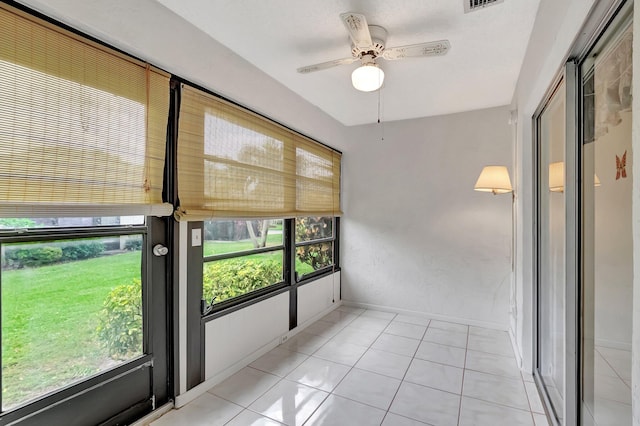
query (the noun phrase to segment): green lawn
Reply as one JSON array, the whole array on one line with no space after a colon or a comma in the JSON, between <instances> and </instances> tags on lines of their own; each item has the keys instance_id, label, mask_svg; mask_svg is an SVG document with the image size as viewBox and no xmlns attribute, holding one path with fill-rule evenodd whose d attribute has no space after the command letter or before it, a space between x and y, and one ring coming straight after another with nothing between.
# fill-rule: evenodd
<instances>
[{"instance_id":1,"label":"green lawn","mask_svg":"<svg viewBox=\"0 0 640 426\"><path fill-rule=\"evenodd\" d=\"M203 250L204 256L210 256L219 254L223 254L254 249L253 243L249 238L244 240L232 241L219 241L205 240ZM269 233L267 236L267 247L272 246L282 245L283 241L282 240L283 236L282 233Z\"/></svg>"},{"instance_id":2,"label":"green lawn","mask_svg":"<svg viewBox=\"0 0 640 426\"><path fill-rule=\"evenodd\" d=\"M2 276L2 389L3 409L29 399L107 368L112 362L97 340L96 331L98 316L104 300L111 289L121 284L130 283L133 278L140 277L141 253L137 251L80 261L26 269L3 271Z\"/></svg>"},{"instance_id":3,"label":"green lawn","mask_svg":"<svg viewBox=\"0 0 640 426\"><path fill-rule=\"evenodd\" d=\"M111 289L121 284L130 283L133 278L140 278L141 262L139 250L110 256L53 265L2 272L2 397L4 410L55 389L103 370L114 363L98 342L96 329L103 302ZM253 248L250 241L228 242L205 241L205 255L217 254ZM314 271L311 266L296 260L296 271L301 275ZM275 256L281 256L281 252L250 255L247 259L271 259ZM282 234L269 235L269 245L281 244Z\"/></svg>"},{"instance_id":4,"label":"green lawn","mask_svg":"<svg viewBox=\"0 0 640 426\"><path fill-rule=\"evenodd\" d=\"M233 241L214 241L208 240L204 242L203 252L205 256L209 256L250 250L255 249L250 239L245 240ZM251 255L242 257L245 259L260 260L268 260L273 259L274 256L279 256L281 252L271 252ZM314 271L310 264L303 263L296 259L296 270L300 276ZM269 234L267 237L267 247L274 246L282 244L282 234Z\"/></svg>"}]
</instances>

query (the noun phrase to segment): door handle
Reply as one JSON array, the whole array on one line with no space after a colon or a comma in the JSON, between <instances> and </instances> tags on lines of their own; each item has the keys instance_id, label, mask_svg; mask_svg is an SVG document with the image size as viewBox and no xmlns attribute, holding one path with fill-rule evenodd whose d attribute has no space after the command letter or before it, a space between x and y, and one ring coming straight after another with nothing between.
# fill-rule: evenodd
<instances>
[{"instance_id":1,"label":"door handle","mask_svg":"<svg viewBox=\"0 0 640 426\"><path fill-rule=\"evenodd\" d=\"M161 244L156 244L153 248L153 254L158 257L164 256L168 254L169 250L169 249Z\"/></svg>"}]
</instances>

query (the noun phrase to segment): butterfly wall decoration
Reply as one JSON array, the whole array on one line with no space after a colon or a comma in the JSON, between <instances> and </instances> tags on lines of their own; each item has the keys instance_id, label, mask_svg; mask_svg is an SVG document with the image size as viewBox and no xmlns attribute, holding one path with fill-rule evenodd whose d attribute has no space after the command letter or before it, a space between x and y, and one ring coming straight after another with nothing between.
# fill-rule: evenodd
<instances>
[{"instance_id":1,"label":"butterfly wall decoration","mask_svg":"<svg viewBox=\"0 0 640 426\"><path fill-rule=\"evenodd\" d=\"M627 152L625 149L625 151L621 158L616 155L616 180L619 180L621 178L625 178L627 177L626 168L626 158Z\"/></svg>"}]
</instances>

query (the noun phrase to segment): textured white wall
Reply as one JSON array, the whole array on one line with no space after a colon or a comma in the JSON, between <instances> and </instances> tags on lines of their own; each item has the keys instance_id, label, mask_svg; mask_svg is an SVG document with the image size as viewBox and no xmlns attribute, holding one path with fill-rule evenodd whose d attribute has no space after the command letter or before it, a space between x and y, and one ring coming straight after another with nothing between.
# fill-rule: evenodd
<instances>
[{"instance_id":1,"label":"textured white wall","mask_svg":"<svg viewBox=\"0 0 640 426\"><path fill-rule=\"evenodd\" d=\"M511 195L494 195L474 191L473 186L484 165L495 164L510 165L512 156L508 109L503 107L458 114L351 128L350 148L344 162L342 248L342 295L344 300L480 322L506 329L511 271L510 251L511 243Z\"/></svg>"}]
</instances>

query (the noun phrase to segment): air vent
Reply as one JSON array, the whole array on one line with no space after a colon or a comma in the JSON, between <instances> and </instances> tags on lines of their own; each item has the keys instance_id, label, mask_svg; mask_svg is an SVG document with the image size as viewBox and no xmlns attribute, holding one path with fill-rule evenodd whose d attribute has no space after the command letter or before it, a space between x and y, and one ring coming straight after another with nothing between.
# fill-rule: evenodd
<instances>
[{"instance_id":1,"label":"air vent","mask_svg":"<svg viewBox=\"0 0 640 426\"><path fill-rule=\"evenodd\" d=\"M498 4L503 2L505 0L464 0L464 5L465 13L469 13L486 7Z\"/></svg>"}]
</instances>

